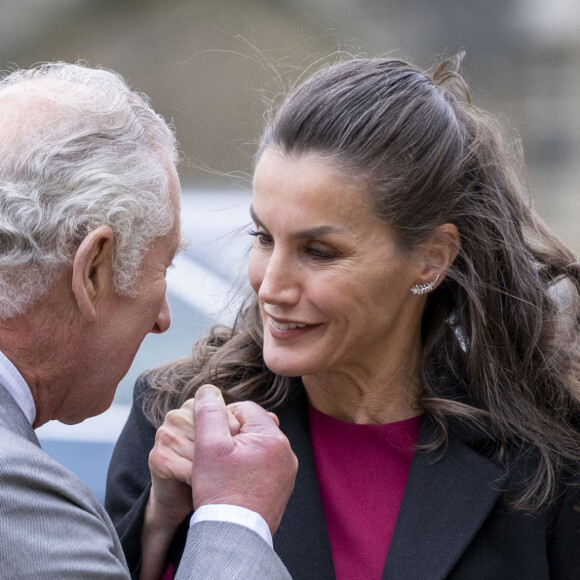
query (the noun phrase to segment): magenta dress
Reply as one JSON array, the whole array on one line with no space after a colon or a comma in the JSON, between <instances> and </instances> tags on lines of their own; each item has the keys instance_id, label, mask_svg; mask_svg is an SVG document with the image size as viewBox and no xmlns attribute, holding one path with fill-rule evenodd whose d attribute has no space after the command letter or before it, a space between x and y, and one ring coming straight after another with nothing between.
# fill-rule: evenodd
<instances>
[{"instance_id":1,"label":"magenta dress","mask_svg":"<svg viewBox=\"0 0 580 580\"><path fill-rule=\"evenodd\" d=\"M382 575L408 476L421 423L421 416L383 425L364 425L348 423L332 418L310 407L309 412L312 445L316 466L316 471L337 580L380 580Z\"/></svg>"}]
</instances>

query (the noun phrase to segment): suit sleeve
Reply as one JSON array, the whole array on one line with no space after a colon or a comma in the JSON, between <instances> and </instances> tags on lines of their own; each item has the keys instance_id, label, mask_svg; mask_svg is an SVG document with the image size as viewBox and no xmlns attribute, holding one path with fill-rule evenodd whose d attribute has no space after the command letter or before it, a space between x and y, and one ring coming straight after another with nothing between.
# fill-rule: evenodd
<instances>
[{"instance_id":1,"label":"suit sleeve","mask_svg":"<svg viewBox=\"0 0 580 580\"><path fill-rule=\"evenodd\" d=\"M151 483L151 479L148 464L148 456L154 444L156 430L143 413L143 398L149 386L146 377L142 376L135 385L133 405L130 414L113 452L108 472L105 502L105 506L114 524L122 544L132 578L138 578L141 560L141 533L145 508L148 500ZM187 518L177 531L168 558L177 568L185 543L189 518Z\"/></svg>"},{"instance_id":2,"label":"suit sleeve","mask_svg":"<svg viewBox=\"0 0 580 580\"><path fill-rule=\"evenodd\" d=\"M225 522L200 522L189 528L189 515L177 530L169 552L168 559L178 571L176 580L210 578L214 580L243 580L291 580L290 575L272 548L255 532L243 526ZM143 396L149 386L143 376L136 384L132 410L115 448L108 473L105 505L114 523L120 538L132 578L138 578L141 560L141 531L151 483L148 461L149 453L154 445L155 429L144 415L142 407Z\"/></svg>"},{"instance_id":3,"label":"suit sleeve","mask_svg":"<svg viewBox=\"0 0 580 580\"><path fill-rule=\"evenodd\" d=\"M129 576L120 543L110 520L103 508L83 482L32 443L15 438L0 429L1 444L0 453L0 578L58 579L63 580L128 580Z\"/></svg>"},{"instance_id":4,"label":"suit sleeve","mask_svg":"<svg viewBox=\"0 0 580 580\"><path fill-rule=\"evenodd\" d=\"M291 580L291 577L279 558L266 542L256 533L241 525L223 522L204 521L193 525L189 530L186 547L175 580L189 580L199 578L209 578L215 580Z\"/></svg>"}]
</instances>

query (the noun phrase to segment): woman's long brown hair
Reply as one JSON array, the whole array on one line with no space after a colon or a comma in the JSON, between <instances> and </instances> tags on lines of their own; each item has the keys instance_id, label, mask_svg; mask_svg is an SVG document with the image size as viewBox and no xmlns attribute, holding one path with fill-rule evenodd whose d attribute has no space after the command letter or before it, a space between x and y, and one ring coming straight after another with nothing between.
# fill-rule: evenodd
<instances>
[{"instance_id":1,"label":"woman's long brown hair","mask_svg":"<svg viewBox=\"0 0 580 580\"><path fill-rule=\"evenodd\" d=\"M522 457L533 457L535 471L512 502L518 508L534 509L556 498L560 477L567 465L580 466L580 383L579 316L580 264L572 252L554 235L533 210L520 174L522 165L519 148L506 143L496 122L470 102L468 89L458 70L462 55L456 55L427 74L400 60L356 59L323 68L292 93L270 120L257 154L271 147L289 157L316 154L364 184L372 209L394 231L401 250L411 255L443 222L457 225L462 246L443 283L428 298L422 321L423 352L420 370L422 389L417 405L436 423L438 436L429 446L432 450L446 445L449 419L453 417L486 434L489 456L510 471ZM265 366L262 355L262 327L255 297L240 313L233 328L215 327L194 346L192 356L154 371L150 378L152 386L147 408L151 420L159 425L167 411L180 405L207 381L221 386L230 399L252 399L272 409L282 402L288 390L288 379L275 375ZM461 387L459 391L446 388L451 375Z\"/></svg>"}]
</instances>

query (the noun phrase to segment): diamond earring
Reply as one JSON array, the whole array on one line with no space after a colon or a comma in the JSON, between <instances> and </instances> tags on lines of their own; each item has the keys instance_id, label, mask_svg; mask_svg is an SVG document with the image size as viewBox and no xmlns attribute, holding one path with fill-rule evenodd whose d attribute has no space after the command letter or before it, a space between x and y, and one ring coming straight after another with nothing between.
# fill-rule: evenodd
<instances>
[{"instance_id":1,"label":"diamond earring","mask_svg":"<svg viewBox=\"0 0 580 580\"><path fill-rule=\"evenodd\" d=\"M439 273L434 280L430 282L421 285L417 284L412 285L410 289L414 295L423 295L428 293L432 291L435 285L440 277Z\"/></svg>"}]
</instances>

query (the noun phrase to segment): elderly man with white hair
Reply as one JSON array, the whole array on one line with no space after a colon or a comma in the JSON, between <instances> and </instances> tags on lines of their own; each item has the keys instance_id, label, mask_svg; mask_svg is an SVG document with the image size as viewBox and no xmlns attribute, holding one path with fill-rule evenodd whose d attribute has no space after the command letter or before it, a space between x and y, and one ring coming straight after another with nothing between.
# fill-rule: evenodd
<instances>
[{"instance_id":1,"label":"elderly man with white hair","mask_svg":"<svg viewBox=\"0 0 580 580\"><path fill-rule=\"evenodd\" d=\"M140 570L128 571L117 535L103 507L80 480L42 451L33 430L52 419L72 425L107 409L145 334L164 332L171 323L164 275L180 245L180 188L176 170L177 152L173 133L161 117L155 114L146 98L131 91L120 77L110 72L59 62L9 74L0 80L0 578L60 579L124 578L155 575L164 563L156 561L157 543L162 542L164 517L161 490L152 490L143 532L143 563ZM242 403L228 411L217 388L209 386L200 389L192 410L196 426L192 478L194 507L217 510L218 516L199 517L191 525L185 557L177 578L289 578L288 574L267 542L276 528L292 488L297 465L287 440L279 431L274 417L252 403Z\"/></svg>"}]
</instances>

